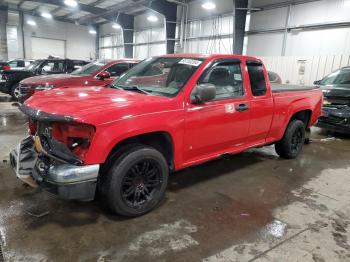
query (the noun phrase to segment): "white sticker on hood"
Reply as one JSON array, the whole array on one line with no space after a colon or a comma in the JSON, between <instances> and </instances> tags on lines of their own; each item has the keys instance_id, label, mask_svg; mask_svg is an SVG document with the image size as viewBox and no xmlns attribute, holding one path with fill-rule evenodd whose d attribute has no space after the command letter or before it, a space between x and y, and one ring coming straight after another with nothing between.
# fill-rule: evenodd
<instances>
[{"instance_id":1,"label":"white sticker on hood","mask_svg":"<svg viewBox=\"0 0 350 262\"><path fill-rule=\"evenodd\" d=\"M191 59L183 59L179 61L179 64L191 65L192 66L198 67L202 62L202 61Z\"/></svg>"}]
</instances>

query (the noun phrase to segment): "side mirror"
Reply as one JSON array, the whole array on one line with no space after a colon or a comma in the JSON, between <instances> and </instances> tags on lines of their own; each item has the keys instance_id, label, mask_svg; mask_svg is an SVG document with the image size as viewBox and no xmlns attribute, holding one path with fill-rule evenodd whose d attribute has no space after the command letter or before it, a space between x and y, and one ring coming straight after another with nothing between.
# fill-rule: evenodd
<instances>
[{"instance_id":1,"label":"side mirror","mask_svg":"<svg viewBox=\"0 0 350 262\"><path fill-rule=\"evenodd\" d=\"M198 104L206 102L213 100L216 96L216 87L212 84L206 83L208 84L201 84L196 86L193 93L191 95L191 102L194 104Z\"/></svg>"},{"instance_id":2,"label":"side mirror","mask_svg":"<svg viewBox=\"0 0 350 262\"><path fill-rule=\"evenodd\" d=\"M102 71L104 72L99 73L97 76L98 79L103 80L111 77L110 73L106 71Z\"/></svg>"},{"instance_id":3,"label":"side mirror","mask_svg":"<svg viewBox=\"0 0 350 262\"><path fill-rule=\"evenodd\" d=\"M312 83L315 85L320 85L321 81L322 80L317 80Z\"/></svg>"}]
</instances>

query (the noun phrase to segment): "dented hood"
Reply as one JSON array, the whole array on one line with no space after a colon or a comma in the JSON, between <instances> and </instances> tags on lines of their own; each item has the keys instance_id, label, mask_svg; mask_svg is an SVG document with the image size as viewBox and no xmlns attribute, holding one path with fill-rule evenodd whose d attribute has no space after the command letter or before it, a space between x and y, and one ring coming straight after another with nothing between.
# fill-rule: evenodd
<instances>
[{"instance_id":1,"label":"dented hood","mask_svg":"<svg viewBox=\"0 0 350 262\"><path fill-rule=\"evenodd\" d=\"M169 103L170 98L143 94L131 91L127 91L110 88L99 87L55 89L37 93L25 102L23 107L32 112L32 115L38 114L38 112L44 113L46 118L51 116L53 119L57 119L61 116L79 122L87 123L95 125L101 125L125 119L129 119L143 114L154 113L174 109L174 103Z\"/></svg>"}]
</instances>

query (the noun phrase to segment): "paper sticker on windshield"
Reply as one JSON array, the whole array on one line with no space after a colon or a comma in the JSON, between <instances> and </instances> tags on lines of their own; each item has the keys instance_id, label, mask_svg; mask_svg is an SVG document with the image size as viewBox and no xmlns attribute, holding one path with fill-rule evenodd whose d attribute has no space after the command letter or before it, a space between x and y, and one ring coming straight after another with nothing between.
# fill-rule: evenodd
<instances>
[{"instance_id":1,"label":"paper sticker on windshield","mask_svg":"<svg viewBox=\"0 0 350 262\"><path fill-rule=\"evenodd\" d=\"M179 64L191 65L192 66L198 67L202 62L202 61L191 59L183 59L179 61Z\"/></svg>"}]
</instances>

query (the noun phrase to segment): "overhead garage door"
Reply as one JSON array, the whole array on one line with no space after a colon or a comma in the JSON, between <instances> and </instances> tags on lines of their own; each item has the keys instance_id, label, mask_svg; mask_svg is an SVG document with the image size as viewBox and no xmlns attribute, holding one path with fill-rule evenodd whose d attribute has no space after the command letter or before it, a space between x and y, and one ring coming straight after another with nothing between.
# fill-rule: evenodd
<instances>
[{"instance_id":1,"label":"overhead garage door","mask_svg":"<svg viewBox=\"0 0 350 262\"><path fill-rule=\"evenodd\" d=\"M63 40L48 39L44 38L32 37L32 58L35 59L46 58L51 55L54 56L58 56L62 58L65 58L66 51L65 48L65 41Z\"/></svg>"}]
</instances>

